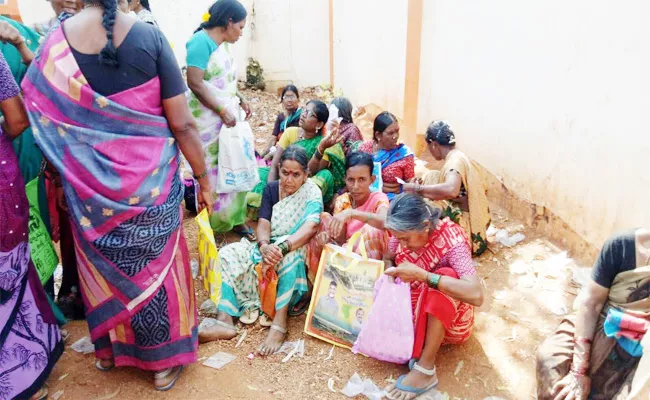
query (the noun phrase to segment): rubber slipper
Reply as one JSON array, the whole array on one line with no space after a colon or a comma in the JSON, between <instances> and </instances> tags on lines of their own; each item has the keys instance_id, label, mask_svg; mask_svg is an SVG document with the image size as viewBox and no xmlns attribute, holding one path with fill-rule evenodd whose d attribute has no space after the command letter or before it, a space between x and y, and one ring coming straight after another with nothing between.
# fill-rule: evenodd
<instances>
[{"instance_id":1,"label":"rubber slipper","mask_svg":"<svg viewBox=\"0 0 650 400\"><path fill-rule=\"evenodd\" d=\"M97 359L96 358L95 365L96 369L102 372L107 372L111 371L114 367L115 366L114 364L109 367L105 367L101 365L101 361L103 360Z\"/></svg>"},{"instance_id":2,"label":"rubber slipper","mask_svg":"<svg viewBox=\"0 0 650 400\"><path fill-rule=\"evenodd\" d=\"M291 308L288 313L289 316L295 317L299 316L303 314L308 310L311 300L311 298L307 299L301 299L296 306L297 307L299 308Z\"/></svg>"},{"instance_id":3,"label":"rubber slipper","mask_svg":"<svg viewBox=\"0 0 650 400\"><path fill-rule=\"evenodd\" d=\"M46 400L48 396L48 392L49 393L47 388L40 388L38 392L34 394L30 400Z\"/></svg>"},{"instance_id":4,"label":"rubber slipper","mask_svg":"<svg viewBox=\"0 0 650 400\"><path fill-rule=\"evenodd\" d=\"M401 375L398 379L395 384L395 388L405 393L415 394L416 397L421 395L431 390L436 388L438 385L438 381L436 378L436 381L430 385L426 387L422 388L416 388L401 384L406 377L406 375Z\"/></svg>"},{"instance_id":5,"label":"rubber slipper","mask_svg":"<svg viewBox=\"0 0 650 400\"><path fill-rule=\"evenodd\" d=\"M167 391L173 388L176 382L180 376L185 366L180 366L174 377L170 383L164 386L160 386L154 385L157 391ZM171 368L155 374L154 379L161 379L166 377L172 372L173 368Z\"/></svg>"},{"instance_id":6,"label":"rubber slipper","mask_svg":"<svg viewBox=\"0 0 650 400\"><path fill-rule=\"evenodd\" d=\"M245 238L251 242L255 242L257 239L255 233L251 227L247 226L246 227L246 228L242 230L237 229L233 229L232 232L243 238Z\"/></svg>"},{"instance_id":7,"label":"rubber slipper","mask_svg":"<svg viewBox=\"0 0 650 400\"><path fill-rule=\"evenodd\" d=\"M260 313L258 309L248 309L243 313L239 320L242 324L249 325L253 324L258 320Z\"/></svg>"},{"instance_id":8,"label":"rubber slipper","mask_svg":"<svg viewBox=\"0 0 650 400\"><path fill-rule=\"evenodd\" d=\"M273 325L273 321L270 317L265 314L262 314L259 319L259 322L262 327L270 327Z\"/></svg>"}]
</instances>

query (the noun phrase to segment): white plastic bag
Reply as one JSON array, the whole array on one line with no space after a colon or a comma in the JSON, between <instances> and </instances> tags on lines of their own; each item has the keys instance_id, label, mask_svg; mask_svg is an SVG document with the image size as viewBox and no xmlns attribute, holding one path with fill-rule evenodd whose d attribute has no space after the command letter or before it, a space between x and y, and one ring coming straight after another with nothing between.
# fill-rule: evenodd
<instances>
[{"instance_id":1,"label":"white plastic bag","mask_svg":"<svg viewBox=\"0 0 650 400\"><path fill-rule=\"evenodd\" d=\"M222 193L247 192L253 189L260 180L258 170L258 166L255 158L254 137L249 123L238 119L236 126L232 128L223 125L219 134L218 173L216 185L216 193Z\"/></svg>"}]
</instances>

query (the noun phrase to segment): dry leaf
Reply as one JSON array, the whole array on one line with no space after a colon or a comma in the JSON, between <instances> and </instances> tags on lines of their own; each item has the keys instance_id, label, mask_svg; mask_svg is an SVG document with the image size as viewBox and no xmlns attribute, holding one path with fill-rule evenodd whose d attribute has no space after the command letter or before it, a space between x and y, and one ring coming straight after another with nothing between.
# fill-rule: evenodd
<instances>
[{"instance_id":1,"label":"dry leaf","mask_svg":"<svg viewBox=\"0 0 650 400\"><path fill-rule=\"evenodd\" d=\"M240 338L235 346L235 348L236 348L240 347L243 342L246 339L248 330L244 330Z\"/></svg>"},{"instance_id":2,"label":"dry leaf","mask_svg":"<svg viewBox=\"0 0 650 400\"><path fill-rule=\"evenodd\" d=\"M60 381L64 379L68 376L70 375L67 373L65 374L60 377L59 378L58 380Z\"/></svg>"},{"instance_id":3,"label":"dry leaf","mask_svg":"<svg viewBox=\"0 0 650 400\"><path fill-rule=\"evenodd\" d=\"M464 365L464 361L462 360L458 362L456 369L454 373L454 376L457 376L460 372L462 369Z\"/></svg>"},{"instance_id":4,"label":"dry leaf","mask_svg":"<svg viewBox=\"0 0 650 400\"><path fill-rule=\"evenodd\" d=\"M337 391L334 387L334 378L329 378L328 383L328 388L331 392L336 393L337 393Z\"/></svg>"},{"instance_id":5,"label":"dry leaf","mask_svg":"<svg viewBox=\"0 0 650 400\"><path fill-rule=\"evenodd\" d=\"M53 400L57 400L61 398L64 392L63 390L59 390L51 396L51 399Z\"/></svg>"}]
</instances>

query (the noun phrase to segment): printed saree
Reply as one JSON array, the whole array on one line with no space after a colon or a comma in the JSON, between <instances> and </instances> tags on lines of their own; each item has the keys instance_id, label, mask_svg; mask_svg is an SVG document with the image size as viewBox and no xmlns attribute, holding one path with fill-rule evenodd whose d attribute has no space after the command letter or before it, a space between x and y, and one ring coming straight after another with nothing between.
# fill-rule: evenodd
<instances>
[{"instance_id":1,"label":"printed saree","mask_svg":"<svg viewBox=\"0 0 650 400\"><path fill-rule=\"evenodd\" d=\"M463 211L454 201L439 201L433 203L443 210L443 216L448 217L463 227L471 240L474 254L481 255L487 248L487 241L486 230L491 220L485 186L477 168L469 158L459 150L452 150L448 155L440 171L430 171L423 176L423 185L433 185L444 183L449 175L455 171L461 176L463 187L468 200L469 211Z\"/></svg>"},{"instance_id":2,"label":"printed saree","mask_svg":"<svg viewBox=\"0 0 650 400\"><path fill-rule=\"evenodd\" d=\"M441 321L446 331L443 344L457 344L464 343L471 335L474 324L474 308L469 304L454 299L438 290L432 289L422 282L413 282L411 286L412 307L415 326L415 339L413 357L417 359L422 351L426 335L427 315L432 314ZM467 246L467 237L462 227L447 219L443 219L432 233L428 244L420 252L411 252L405 249L398 248L395 259L395 264L398 265L404 262L409 262L428 271L457 278L459 274L451 268L441 266L441 260L457 245ZM469 249L466 257L470 258Z\"/></svg>"},{"instance_id":3,"label":"printed saree","mask_svg":"<svg viewBox=\"0 0 650 400\"><path fill-rule=\"evenodd\" d=\"M372 154L376 163L380 163L381 167L382 181L385 183L397 183L397 177L408 182L415 176L414 171L414 155L408 146L404 144L400 144L395 148L389 151L381 149L375 153L373 149L375 143L372 140L363 142L358 146L357 151L364 152ZM386 193L390 201L396 196L396 193Z\"/></svg>"},{"instance_id":4,"label":"printed saree","mask_svg":"<svg viewBox=\"0 0 650 400\"><path fill-rule=\"evenodd\" d=\"M196 361L197 344L197 315L187 247L183 233L181 205L184 189L179 177L179 150L162 112L159 81L157 77L140 86L107 98L93 91L77 64L61 28L53 31L29 69L23 85L26 106L37 143L47 158L60 173L71 220L80 278L81 292L86 308L88 325L98 358L114 358L116 366L131 366L146 370L162 370Z\"/></svg>"},{"instance_id":5,"label":"printed saree","mask_svg":"<svg viewBox=\"0 0 650 400\"><path fill-rule=\"evenodd\" d=\"M597 323L591 351L589 375L592 383L589 399L600 400L611 399L616 400L648 398L635 395L650 390L650 372L647 352L640 358L630 355L614 337L608 337L604 331L604 323L611 308L639 318L650 319L650 265L647 265L650 258L650 230L638 229L635 236L636 268L616 275L609 292L609 297L602 310ZM537 352L537 368L538 400L553 399L552 387L569 373L573 359L574 339L576 316L572 315L562 321L552 336L541 345ZM647 333L641 342L648 343Z\"/></svg>"},{"instance_id":6,"label":"printed saree","mask_svg":"<svg viewBox=\"0 0 650 400\"><path fill-rule=\"evenodd\" d=\"M231 244L221 249L219 255L222 266L222 296L218 309L234 317L239 317L246 309L257 309L261 307L258 289L258 279L254 267L263 260L257 244L242 238L240 242ZM322 196L319 188L308 179L296 193L281 200L273 206L271 221L271 243L280 243L296 232L307 222L319 223L323 209ZM305 263L306 263L307 245L287 254L275 268L279 278L277 290L276 311L289 305L293 307L308 290Z\"/></svg>"},{"instance_id":7,"label":"printed saree","mask_svg":"<svg viewBox=\"0 0 650 400\"><path fill-rule=\"evenodd\" d=\"M240 116L239 98L237 96L237 70L235 60L228 43L222 43L210 56L204 77L212 93L222 106L227 109L235 116ZM219 115L202 104L193 92L187 91L188 103L197 124L206 159L205 161L211 186L215 189L219 170L218 166L219 144L219 136L223 123ZM246 191L237 193L214 193L215 201L214 209L210 217L211 226L214 231L222 233L231 231L235 226L244 224L246 220Z\"/></svg>"}]
</instances>

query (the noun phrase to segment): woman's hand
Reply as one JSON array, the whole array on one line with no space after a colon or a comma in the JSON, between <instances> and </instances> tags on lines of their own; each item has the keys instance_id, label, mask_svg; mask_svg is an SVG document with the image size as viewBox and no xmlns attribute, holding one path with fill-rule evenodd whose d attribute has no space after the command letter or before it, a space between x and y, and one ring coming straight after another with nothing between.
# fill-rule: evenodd
<instances>
[{"instance_id":1,"label":"woman's hand","mask_svg":"<svg viewBox=\"0 0 650 400\"><path fill-rule=\"evenodd\" d=\"M353 214L353 210L346 210L342 212L335 215L330 222L328 226L328 232L330 236L336 238L340 237L343 230L345 229L346 225L351 218Z\"/></svg>"},{"instance_id":2,"label":"woman's hand","mask_svg":"<svg viewBox=\"0 0 650 400\"><path fill-rule=\"evenodd\" d=\"M197 198L199 209L198 211L200 212L204 209L207 209L209 214L211 214L213 210L214 204L215 202L212 193L210 189L204 191L202 187L198 194L198 198Z\"/></svg>"},{"instance_id":3,"label":"woman's hand","mask_svg":"<svg viewBox=\"0 0 650 400\"><path fill-rule=\"evenodd\" d=\"M339 123L333 122L330 131L328 131L327 135L323 138L319 144L318 150L322 155L328 149L338 144L343 142L343 137L340 133L339 127Z\"/></svg>"},{"instance_id":4,"label":"woman's hand","mask_svg":"<svg viewBox=\"0 0 650 400\"><path fill-rule=\"evenodd\" d=\"M330 236L328 232L320 232L315 238L317 244L322 247L323 246L325 246L330 240Z\"/></svg>"},{"instance_id":5,"label":"woman's hand","mask_svg":"<svg viewBox=\"0 0 650 400\"><path fill-rule=\"evenodd\" d=\"M418 186L422 187L418 184L412 183L402 184L403 191L406 193L416 194L417 192Z\"/></svg>"},{"instance_id":6,"label":"woman's hand","mask_svg":"<svg viewBox=\"0 0 650 400\"><path fill-rule=\"evenodd\" d=\"M578 400L586 400L591 388L591 379L587 376L568 373L561 381L557 382L553 388L553 393L555 396L554 400L563 400L567 399Z\"/></svg>"},{"instance_id":7,"label":"woman's hand","mask_svg":"<svg viewBox=\"0 0 650 400\"><path fill-rule=\"evenodd\" d=\"M241 98L240 99L240 105L242 109L245 113L246 117L245 117L247 121L251 116L252 114L252 111L249 104Z\"/></svg>"},{"instance_id":8,"label":"woman's hand","mask_svg":"<svg viewBox=\"0 0 650 400\"><path fill-rule=\"evenodd\" d=\"M10 24L4 21L0 21L0 41L6 44L7 43L17 47L24 43L24 39L18 30Z\"/></svg>"},{"instance_id":9,"label":"woman's hand","mask_svg":"<svg viewBox=\"0 0 650 400\"><path fill-rule=\"evenodd\" d=\"M404 282L410 283L411 282L425 282L427 279L427 271L409 262L406 262L401 264L396 267L388 268L385 272L385 274L395 278L400 278Z\"/></svg>"},{"instance_id":10,"label":"woman's hand","mask_svg":"<svg viewBox=\"0 0 650 400\"><path fill-rule=\"evenodd\" d=\"M237 123L237 121L234 115L227 110L229 109L224 108L219 115L225 125L230 128L234 127Z\"/></svg>"},{"instance_id":11,"label":"woman's hand","mask_svg":"<svg viewBox=\"0 0 650 400\"><path fill-rule=\"evenodd\" d=\"M264 264L269 264L267 265L273 266L277 265L283 258L282 252L279 247L273 244L266 244L259 249L262 255Z\"/></svg>"}]
</instances>

